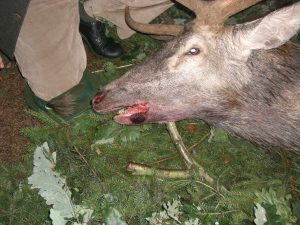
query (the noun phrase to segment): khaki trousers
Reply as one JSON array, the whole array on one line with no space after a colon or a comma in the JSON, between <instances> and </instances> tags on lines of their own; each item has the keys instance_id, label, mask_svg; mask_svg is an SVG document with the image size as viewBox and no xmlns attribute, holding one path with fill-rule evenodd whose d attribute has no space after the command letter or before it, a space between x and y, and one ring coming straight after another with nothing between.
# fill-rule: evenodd
<instances>
[{"instance_id":1,"label":"khaki trousers","mask_svg":"<svg viewBox=\"0 0 300 225\"><path fill-rule=\"evenodd\" d=\"M19 67L22 74L35 94L43 100L48 101L57 96L65 92L77 84L81 79L86 66L86 54L79 31L79 19L78 0L31 0L17 41L15 55ZM126 38L135 33L126 24L124 18L124 9L126 5L133 7L132 14L135 19L142 22L149 22L173 4L168 0L87 0L84 6L88 14L96 18L104 18L116 24L118 33L121 38Z\"/></svg>"}]
</instances>

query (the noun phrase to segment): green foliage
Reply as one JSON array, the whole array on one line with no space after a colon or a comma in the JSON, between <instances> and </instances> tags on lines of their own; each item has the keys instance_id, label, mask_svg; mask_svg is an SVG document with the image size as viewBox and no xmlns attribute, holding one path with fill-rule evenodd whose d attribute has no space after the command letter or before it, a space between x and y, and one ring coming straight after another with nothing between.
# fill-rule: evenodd
<instances>
[{"instance_id":1,"label":"green foliage","mask_svg":"<svg viewBox=\"0 0 300 225\"><path fill-rule=\"evenodd\" d=\"M266 213L265 209L258 203L257 203L255 208L254 209L255 213L255 217L254 221L256 225L263 225L267 222Z\"/></svg>"},{"instance_id":2,"label":"green foliage","mask_svg":"<svg viewBox=\"0 0 300 225\"><path fill-rule=\"evenodd\" d=\"M294 202L293 204L292 202L292 207L293 215L295 215L297 219L297 221L296 225L299 225L300 223L300 202Z\"/></svg>"},{"instance_id":3,"label":"green foliage","mask_svg":"<svg viewBox=\"0 0 300 225\"><path fill-rule=\"evenodd\" d=\"M111 210L110 208L108 215L106 219L106 224L109 225L126 225L126 222L123 221L121 217L121 214L116 209L112 208Z\"/></svg>"},{"instance_id":4,"label":"green foliage","mask_svg":"<svg viewBox=\"0 0 300 225\"><path fill-rule=\"evenodd\" d=\"M57 114L49 112L50 113L43 113L43 111L39 111L27 110L27 114L31 115L31 116L39 121L44 124L47 124L47 128L48 127L54 128L60 125L60 123L64 122Z\"/></svg>"},{"instance_id":5,"label":"green foliage","mask_svg":"<svg viewBox=\"0 0 300 225\"><path fill-rule=\"evenodd\" d=\"M98 127L97 132L95 135L100 137L103 138L111 138L115 140L120 140L123 142L128 142L135 141L140 138L141 134L151 129L151 125L133 126L128 126L120 125L116 123L112 122L109 123L103 126Z\"/></svg>"},{"instance_id":6,"label":"green foliage","mask_svg":"<svg viewBox=\"0 0 300 225\"><path fill-rule=\"evenodd\" d=\"M180 209L180 208L182 205L180 201L178 200L173 200L173 202L168 202L163 204L163 206L164 210L158 213L153 213L151 217L145 219L151 224L149 225L159 225L166 224L166 221L169 220L174 220L175 222L180 224L179 218L182 213Z\"/></svg>"},{"instance_id":7,"label":"green foliage","mask_svg":"<svg viewBox=\"0 0 300 225\"><path fill-rule=\"evenodd\" d=\"M49 210L45 204L42 198L30 189L30 187L26 184L25 180L30 174L32 161L27 163L17 164L13 164L9 166L1 165L0 163L0 225L6 225L11 224L15 225L34 224L32 225L46 224L50 225L50 221L47 220Z\"/></svg>"},{"instance_id":8,"label":"green foliage","mask_svg":"<svg viewBox=\"0 0 300 225\"><path fill-rule=\"evenodd\" d=\"M200 179L196 177L190 180L164 180L154 177L133 177L123 169L129 161L151 164L160 168L183 168L182 160L176 156L176 151L163 124L140 126L122 126L111 121L112 115L98 115L88 112L69 122L61 123L56 123L51 120L51 115L39 115L40 111L35 116L40 119L41 125L33 128L27 128L22 131L31 139L33 144L38 145L47 139L52 149L57 149L58 158L57 169L68 176L68 185L76 202L84 202L90 208L94 209L94 216L93 221L104 222L108 212L113 206L122 216L122 220L131 225L148 223L145 218L150 217L153 212L159 212L162 204L180 196L180 201L185 200L180 208L182 223L193 224L213 224L217 221L221 224L253 224L255 218L254 209L255 203L260 203L266 211L266 216L273 215L281 221L284 214L276 215L279 203L271 205L257 200L255 193L259 193L264 188L270 188L286 192L289 188L288 182L290 177L294 177L293 189L299 190L299 177L300 159L290 154L287 163L285 153L277 152L270 156L247 142L232 137L214 129L212 141L208 142L208 135L213 132L205 123L192 121L184 121L178 124L183 140L190 146L199 143L193 150L193 156L207 171L216 180L215 184L209 187ZM287 213L297 212L297 202L291 198L294 207L292 212L290 204L284 206ZM41 200L29 203L25 198L19 205L42 204ZM230 190L228 193L220 193L219 188L221 184ZM40 218L35 221L47 221L47 211ZM284 202L284 197L270 198ZM170 220L169 214L159 214L162 219L165 215ZM32 162L29 157L26 162ZM190 129L191 123L194 129ZM289 160L293 160L292 165Z\"/></svg>"},{"instance_id":9,"label":"green foliage","mask_svg":"<svg viewBox=\"0 0 300 225\"><path fill-rule=\"evenodd\" d=\"M119 78L118 73L119 75L117 67L114 63L110 62L106 62L103 66L104 70L103 76L104 76L106 80L105 83L109 83L110 81L115 80L118 76Z\"/></svg>"},{"instance_id":10,"label":"green foliage","mask_svg":"<svg viewBox=\"0 0 300 225\"><path fill-rule=\"evenodd\" d=\"M55 167L56 163L56 152L51 152L46 141L42 146L38 146L35 151L34 156L34 164L33 173L28 179L28 183L32 185L32 188L36 188L39 189L39 193L46 201L46 205L52 205L52 208L50 210L50 217L52 221L53 225L64 225L68 221L72 219L76 221L76 224L81 225L86 224L91 218L93 211L84 207L79 205L75 205L72 201L71 192L66 183L65 179L60 177L58 173L53 171Z\"/></svg>"},{"instance_id":11,"label":"green foliage","mask_svg":"<svg viewBox=\"0 0 300 225\"><path fill-rule=\"evenodd\" d=\"M267 224L282 224L284 225L290 223L295 223L297 219L296 218L293 214L291 208L291 196L290 194L283 196L281 192L280 197L275 191L270 188L269 190L263 189L262 192L256 192L255 194L257 198L257 202L261 204L265 209L265 215Z\"/></svg>"},{"instance_id":12,"label":"green foliage","mask_svg":"<svg viewBox=\"0 0 300 225\"><path fill-rule=\"evenodd\" d=\"M211 129L210 136L208 141L209 143L214 142L222 142L226 143L226 142L228 143L229 142L229 138L227 133L223 130L219 128L216 128L212 127Z\"/></svg>"}]
</instances>

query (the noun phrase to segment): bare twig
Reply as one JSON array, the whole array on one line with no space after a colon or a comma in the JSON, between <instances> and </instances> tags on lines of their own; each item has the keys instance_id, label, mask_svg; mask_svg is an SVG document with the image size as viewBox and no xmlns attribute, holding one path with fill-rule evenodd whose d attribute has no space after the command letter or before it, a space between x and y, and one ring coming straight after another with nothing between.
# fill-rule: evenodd
<instances>
[{"instance_id":1,"label":"bare twig","mask_svg":"<svg viewBox=\"0 0 300 225\"><path fill-rule=\"evenodd\" d=\"M134 66L134 64L132 63L124 65L115 67L118 69L126 68L127 67ZM104 69L99 70L91 71L91 73L99 73L104 71Z\"/></svg>"},{"instance_id":2,"label":"bare twig","mask_svg":"<svg viewBox=\"0 0 300 225\"><path fill-rule=\"evenodd\" d=\"M188 148L187 151L189 151L189 152L194 148L199 145L208 137L210 137L208 136L212 133L211 132L207 132L200 140Z\"/></svg>"},{"instance_id":3,"label":"bare twig","mask_svg":"<svg viewBox=\"0 0 300 225\"><path fill-rule=\"evenodd\" d=\"M216 193L215 192L211 194L202 198L199 202L203 202L203 201L208 199L216 195Z\"/></svg>"},{"instance_id":4,"label":"bare twig","mask_svg":"<svg viewBox=\"0 0 300 225\"><path fill-rule=\"evenodd\" d=\"M206 187L212 191L216 194L222 197L223 198L224 198L226 197L219 192L219 191L208 185L203 182L199 181L195 181L195 182L200 184Z\"/></svg>"},{"instance_id":5,"label":"bare twig","mask_svg":"<svg viewBox=\"0 0 300 225\"><path fill-rule=\"evenodd\" d=\"M208 212L206 212L203 214L208 215L222 215L231 213L240 212L240 210L228 210L230 211L220 212L214 212L216 213L210 212L212 213Z\"/></svg>"},{"instance_id":6,"label":"bare twig","mask_svg":"<svg viewBox=\"0 0 300 225\"><path fill-rule=\"evenodd\" d=\"M146 165L137 163L129 162L126 167L126 170L130 172L131 172L132 175L145 176L151 176L156 175L157 177L166 178L177 178L186 179L190 177L191 177L188 170L166 170L154 168Z\"/></svg>"},{"instance_id":7,"label":"bare twig","mask_svg":"<svg viewBox=\"0 0 300 225\"><path fill-rule=\"evenodd\" d=\"M175 144L179 152L182 156L188 168L189 169L193 167L195 167L198 171L199 176L205 179L207 182L212 183L214 182L213 178L208 175L205 171L203 167L198 164L190 155L182 140L181 136L180 136L176 126L175 122L167 122L166 124L171 137Z\"/></svg>"},{"instance_id":8,"label":"bare twig","mask_svg":"<svg viewBox=\"0 0 300 225\"><path fill-rule=\"evenodd\" d=\"M195 163L194 161L187 150L186 146L185 146L179 133L176 126L175 122L167 122L166 125L172 140L176 146L176 147L179 152L179 153L183 158L188 169L190 169Z\"/></svg>"},{"instance_id":9,"label":"bare twig","mask_svg":"<svg viewBox=\"0 0 300 225\"><path fill-rule=\"evenodd\" d=\"M128 64L115 67L118 69L130 67L136 65L132 63L130 64ZM104 69L100 69L100 70L91 71L92 74L102 72L104 71Z\"/></svg>"}]
</instances>

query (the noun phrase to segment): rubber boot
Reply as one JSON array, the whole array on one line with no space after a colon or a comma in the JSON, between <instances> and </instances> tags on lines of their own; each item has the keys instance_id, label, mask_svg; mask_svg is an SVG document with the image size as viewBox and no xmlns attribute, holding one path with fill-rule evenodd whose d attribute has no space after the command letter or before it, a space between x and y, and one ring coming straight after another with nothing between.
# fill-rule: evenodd
<instances>
[{"instance_id":1,"label":"rubber boot","mask_svg":"<svg viewBox=\"0 0 300 225\"><path fill-rule=\"evenodd\" d=\"M81 80L78 84L64 93L54 98L47 102L37 97L27 85L23 92L25 100L29 108L33 110L41 110L47 112L54 112L67 121L72 119L78 116L88 110L92 108L90 103L93 96L94 96L101 86L105 84L104 78L101 76L92 74L92 73L85 71Z\"/></svg>"}]
</instances>

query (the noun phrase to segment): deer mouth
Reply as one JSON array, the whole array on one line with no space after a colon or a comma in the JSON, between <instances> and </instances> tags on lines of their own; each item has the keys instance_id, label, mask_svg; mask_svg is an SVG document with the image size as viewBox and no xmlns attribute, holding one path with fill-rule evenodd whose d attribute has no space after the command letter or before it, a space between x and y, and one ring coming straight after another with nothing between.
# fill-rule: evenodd
<instances>
[{"instance_id":1,"label":"deer mouth","mask_svg":"<svg viewBox=\"0 0 300 225\"><path fill-rule=\"evenodd\" d=\"M135 104L119 111L118 115L114 116L114 120L119 123L122 124L130 125L135 124L141 124L147 121L148 116L149 106L147 103L138 103L140 104Z\"/></svg>"},{"instance_id":2,"label":"deer mouth","mask_svg":"<svg viewBox=\"0 0 300 225\"><path fill-rule=\"evenodd\" d=\"M157 108L152 105L150 111L150 104L148 103L138 103L130 106L108 107L101 107L93 104L93 108L96 113L102 114L109 113L115 111L119 109L118 114L113 117L114 121L121 124L128 125L138 125L151 122L172 122L176 121L181 120L184 118L181 114L177 115L169 111L163 113L164 110L162 108L158 108L155 110L152 108Z\"/></svg>"},{"instance_id":3,"label":"deer mouth","mask_svg":"<svg viewBox=\"0 0 300 225\"><path fill-rule=\"evenodd\" d=\"M114 120L119 123L122 124L130 125L137 124L141 124L147 121L149 109L150 108L148 103L143 102L131 105L132 106L116 106L119 104L109 103L103 104L107 91L100 91L102 92L98 92L92 100L91 102L94 112L102 114L107 113L121 109L115 117L114 115Z\"/></svg>"},{"instance_id":4,"label":"deer mouth","mask_svg":"<svg viewBox=\"0 0 300 225\"><path fill-rule=\"evenodd\" d=\"M174 111L169 109L165 106L158 106L154 104L150 104L149 102L142 102L130 105L130 104L126 105L120 104L120 101L104 101L104 96L103 92L99 92L92 100L92 107L95 112L99 114L103 114L108 113L119 110L118 114L113 117L114 121L121 124L128 125L137 125L145 123L154 122L160 122L175 121L183 119L182 115L178 115L178 109L174 115Z\"/></svg>"}]
</instances>

